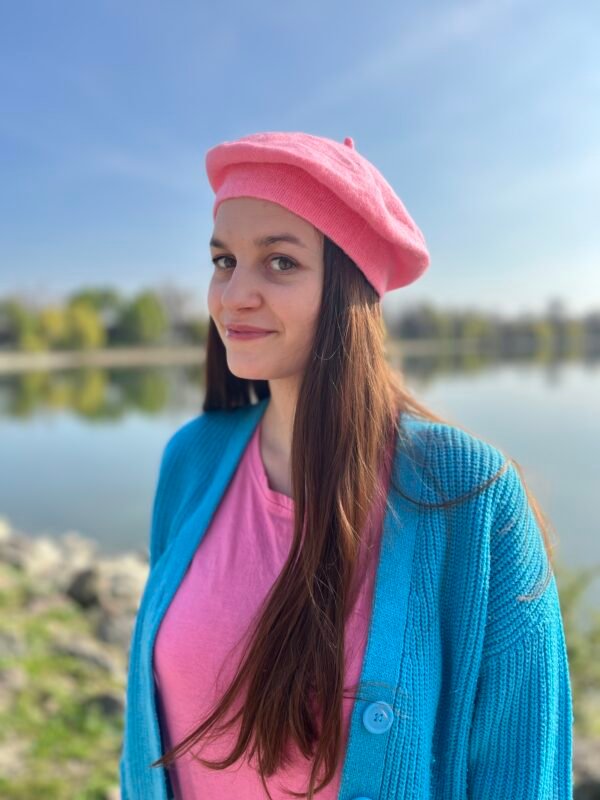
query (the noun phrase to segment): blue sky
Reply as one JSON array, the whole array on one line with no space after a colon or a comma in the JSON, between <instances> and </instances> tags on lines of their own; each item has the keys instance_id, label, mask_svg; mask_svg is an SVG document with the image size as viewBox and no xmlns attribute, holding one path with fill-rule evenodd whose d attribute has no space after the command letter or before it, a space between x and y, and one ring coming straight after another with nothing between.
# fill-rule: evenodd
<instances>
[{"instance_id":1,"label":"blue sky","mask_svg":"<svg viewBox=\"0 0 600 800\"><path fill-rule=\"evenodd\" d=\"M556 0L506 0L455 2L349 4L307 1L302 3L125 2L30 2L4 3L0 33L0 293L19 291L50 300L81 286L111 285L128 294L147 286L176 285L188 290L192 304L203 310L211 270L208 242L212 228L212 193L204 170L204 154L212 145L260 130L300 130L337 139L352 135L356 148L384 173L425 235L431 255L430 269L414 284L384 296L390 309L426 300L447 308L473 307L510 313L544 310L551 299L560 298L570 312L600 309L600 5L596 1L567 3Z\"/></svg>"}]
</instances>

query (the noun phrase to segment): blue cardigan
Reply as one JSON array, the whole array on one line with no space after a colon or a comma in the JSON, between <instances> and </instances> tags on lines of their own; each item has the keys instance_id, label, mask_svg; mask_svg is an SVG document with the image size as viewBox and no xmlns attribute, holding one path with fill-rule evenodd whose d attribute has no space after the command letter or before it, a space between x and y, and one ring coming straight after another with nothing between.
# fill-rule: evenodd
<instances>
[{"instance_id":1,"label":"blue cardigan","mask_svg":"<svg viewBox=\"0 0 600 800\"><path fill-rule=\"evenodd\" d=\"M405 495L429 504L457 497L491 478L503 465L508 468L483 491L447 509L423 510L393 491L389 492L368 635L360 679L366 687L353 707L339 795L340 800L427 799L460 800L571 800L572 791L572 698L566 646L555 577L541 590L549 565L540 532L517 472L497 448L451 425L424 421L404 413L393 466L394 478ZM158 626L203 536L267 404L267 399L243 408L205 412L178 428L164 446L154 499L149 550L150 569L136 617L129 652L124 735L120 763L122 800L161 800L174 797L167 770L149 764L163 754L153 678L152 649ZM516 598L530 592L538 596L526 602Z\"/></svg>"}]
</instances>

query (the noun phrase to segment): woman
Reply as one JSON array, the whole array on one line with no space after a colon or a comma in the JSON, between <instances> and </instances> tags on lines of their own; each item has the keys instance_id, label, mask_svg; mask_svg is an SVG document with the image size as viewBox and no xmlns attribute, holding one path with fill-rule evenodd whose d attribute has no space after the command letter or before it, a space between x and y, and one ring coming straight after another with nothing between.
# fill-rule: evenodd
<instances>
[{"instance_id":1,"label":"woman","mask_svg":"<svg viewBox=\"0 0 600 800\"><path fill-rule=\"evenodd\" d=\"M258 133L208 150L207 174L215 194L204 412L177 430L164 448L153 507L149 574L131 639L125 732L120 766L123 798L216 798L220 800L297 797L358 800L389 798L570 798L572 705L567 655L547 527L517 463L492 445L435 415L412 396L385 358L385 335L380 302L384 293L416 281L430 263L425 239L392 188L347 136L343 144L307 133ZM238 332L244 325L262 329L253 335Z\"/></svg>"}]
</instances>

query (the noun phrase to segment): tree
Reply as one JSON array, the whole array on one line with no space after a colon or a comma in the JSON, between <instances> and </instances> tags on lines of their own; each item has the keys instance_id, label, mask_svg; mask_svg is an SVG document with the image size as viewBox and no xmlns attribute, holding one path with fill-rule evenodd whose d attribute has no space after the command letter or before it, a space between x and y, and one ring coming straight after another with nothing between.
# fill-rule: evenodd
<instances>
[{"instance_id":1,"label":"tree","mask_svg":"<svg viewBox=\"0 0 600 800\"><path fill-rule=\"evenodd\" d=\"M38 320L38 324L40 336L46 341L50 348L64 346L67 342L69 335L70 320L68 310L57 306L48 306L39 313Z\"/></svg>"},{"instance_id":2,"label":"tree","mask_svg":"<svg viewBox=\"0 0 600 800\"><path fill-rule=\"evenodd\" d=\"M73 349L81 349L88 350L103 347L106 340L106 333L98 312L86 302L72 302L67 309L68 332L66 338L66 345Z\"/></svg>"},{"instance_id":3,"label":"tree","mask_svg":"<svg viewBox=\"0 0 600 800\"><path fill-rule=\"evenodd\" d=\"M2 304L0 315L5 333L4 337L8 344L16 349L31 351L40 351L46 349L44 341L40 336L37 316L34 312L28 309L17 299L10 299Z\"/></svg>"},{"instance_id":4,"label":"tree","mask_svg":"<svg viewBox=\"0 0 600 800\"><path fill-rule=\"evenodd\" d=\"M72 294L68 297L67 304L72 305L83 303L89 305L99 312L107 310L118 310L123 306L123 301L117 291L108 287L99 287L95 288L88 288L80 290Z\"/></svg>"},{"instance_id":5,"label":"tree","mask_svg":"<svg viewBox=\"0 0 600 800\"><path fill-rule=\"evenodd\" d=\"M193 295L192 291L188 289L184 289L170 282L166 281L156 289L154 293L160 302L165 312L171 326L177 327L182 325L189 320L192 315Z\"/></svg>"},{"instance_id":6,"label":"tree","mask_svg":"<svg viewBox=\"0 0 600 800\"><path fill-rule=\"evenodd\" d=\"M146 291L139 294L125 309L116 327L118 340L125 342L145 344L158 342L168 328L168 321L164 310L160 302L154 293L150 291Z\"/></svg>"}]
</instances>

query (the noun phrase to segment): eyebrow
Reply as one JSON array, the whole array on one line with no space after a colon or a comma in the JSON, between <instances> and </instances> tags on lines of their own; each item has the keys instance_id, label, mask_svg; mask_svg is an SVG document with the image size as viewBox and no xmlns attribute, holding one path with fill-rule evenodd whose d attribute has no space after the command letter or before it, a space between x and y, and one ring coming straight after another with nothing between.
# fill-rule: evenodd
<instances>
[{"instance_id":1,"label":"eyebrow","mask_svg":"<svg viewBox=\"0 0 600 800\"><path fill-rule=\"evenodd\" d=\"M280 234L270 235L259 237L254 240L254 244L258 247L268 247L279 242L287 242L305 248L307 247L299 238L292 234L288 233L282 233ZM214 236L210 239L209 246L214 247L228 249L226 244Z\"/></svg>"}]
</instances>

